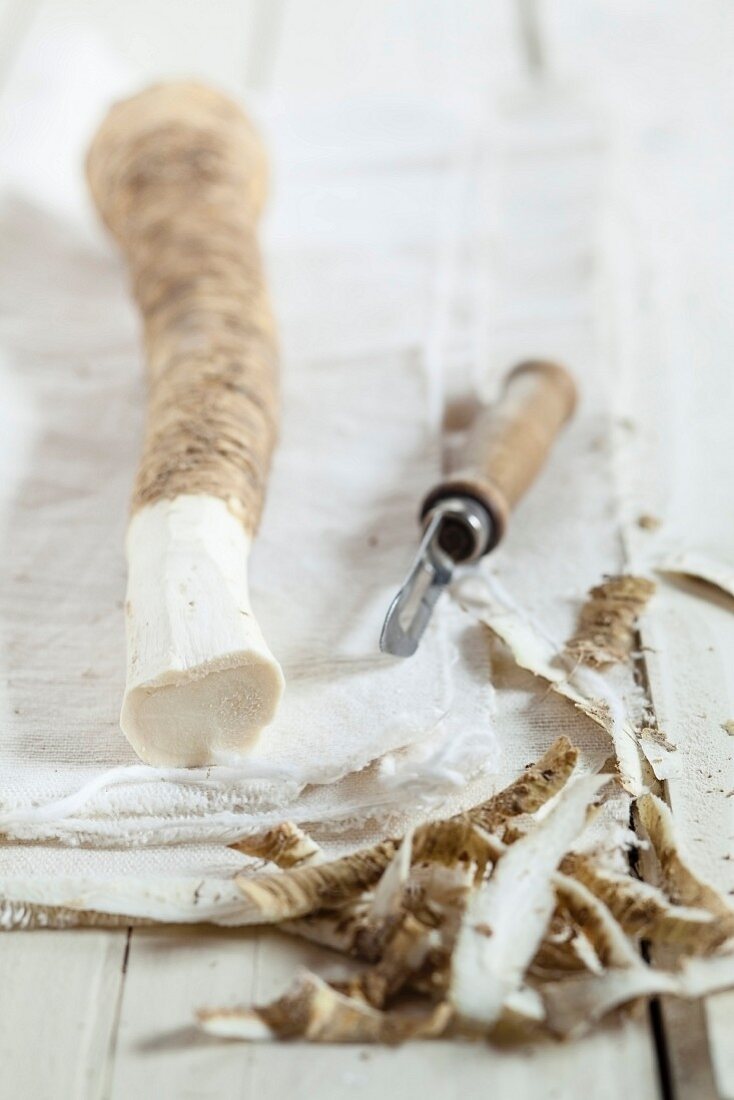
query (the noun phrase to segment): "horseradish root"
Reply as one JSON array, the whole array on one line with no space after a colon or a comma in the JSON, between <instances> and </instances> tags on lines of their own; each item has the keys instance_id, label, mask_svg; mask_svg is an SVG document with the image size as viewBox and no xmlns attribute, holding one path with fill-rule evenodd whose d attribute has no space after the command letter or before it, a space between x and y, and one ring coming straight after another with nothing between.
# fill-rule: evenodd
<instances>
[{"instance_id":1,"label":"horseradish root","mask_svg":"<svg viewBox=\"0 0 734 1100\"><path fill-rule=\"evenodd\" d=\"M322 909L347 905L376 884L389 866L400 846L400 838L388 838L378 844L327 863L300 863L286 875L274 873L242 874L236 880L253 914L253 923L279 923L305 917ZM562 790L572 773L578 758L578 751L564 736L553 743L537 763L530 766L508 787L471 810L444 821L426 823L415 830L411 845L412 860L455 864L462 853L471 853L474 827L486 830L497 828L513 817L535 812Z\"/></svg>"},{"instance_id":2,"label":"horseradish root","mask_svg":"<svg viewBox=\"0 0 734 1100\"><path fill-rule=\"evenodd\" d=\"M713 587L725 594L734 597L734 569L729 563L693 549L668 556L656 566L657 572L691 579Z\"/></svg>"},{"instance_id":3,"label":"horseradish root","mask_svg":"<svg viewBox=\"0 0 734 1100\"><path fill-rule=\"evenodd\" d=\"M277 371L274 327L254 231L265 193L266 169L262 147L248 120L229 99L200 85L182 83L154 87L113 107L93 141L87 164L89 184L99 212L126 257L134 295L143 317L149 393L146 433L134 491L127 543L129 573L127 599L128 677L121 718L124 733L143 760L155 764L194 766L215 762L221 753L245 751L274 716L285 681L263 638L249 602L247 564L251 542L258 525L277 426Z\"/></svg>"},{"instance_id":4,"label":"horseradish root","mask_svg":"<svg viewBox=\"0 0 734 1100\"><path fill-rule=\"evenodd\" d=\"M262 833L247 836L229 846L234 849L252 857L269 861L282 869L288 869L321 861L322 855L320 847L294 823L286 821Z\"/></svg>"},{"instance_id":5,"label":"horseradish root","mask_svg":"<svg viewBox=\"0 0 734 1100\"><path fill-rule=\"evenodd\" d=\"M645 578L627 575L611 576L590 590L588 597L580 612L576 632L566 645L566 655L574 661L596 668L628 660L633 647L637 618L655 591L654 583Z\"/></svg>"}]
</instances>

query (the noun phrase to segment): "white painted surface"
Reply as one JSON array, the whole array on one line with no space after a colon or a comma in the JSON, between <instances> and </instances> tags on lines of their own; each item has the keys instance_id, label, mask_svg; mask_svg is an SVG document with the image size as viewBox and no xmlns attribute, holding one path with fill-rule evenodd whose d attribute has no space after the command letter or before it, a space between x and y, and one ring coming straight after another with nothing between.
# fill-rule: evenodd
<instances>
[{"instance_id":1,"label":"white painted surface","mask_svg":"<svg viewBox=\"0 0 734 1100\"><path fill-rule=\"evenodd\" d=\"M537 79L539 59L559 82L574 82L604 106L617 150L608 181L624 198L609 238L575 262L597 271L607 361L606 384L618 415L633 419L658 446L642 449L643 463L621 463L623 530L634 563L647 563L655 538L634 526L642 510L660 514L676 535L703 535L704 549L732 550L727 506L731 468L731 363L734 339L725 291L731 285L734 227L729 211L732 169L730 64L734 13L722 0L694 4L628 0L564 0L519 6L525 14L538 7L541 25L517 21L514 4L321 1L241 4L96 4L55 0L54 19L99 21L132 62L154 76L193 72L236 88L267 83L308 96L353 95L385 91L442 96L506 125L518 103L499 94L527 69ZM658 1094L651 1033L643 1017L578 1043L521 1054L439 1043L394 1051L208 1045L187 1033L194 1007L205 1002L265 999L285 987L299 961L324 963L325 955L278 937L205 932L133 933L128 971L122 975L123 934L98 933L20 934L0 940L3 1088L9 1097L206 1096L310 1097L316 1095L473 1096L488 1088L501 1100L527 1095L569 1098L592 1083L595 1096L643 1100ZM734 715L731 677L734 618L722 599L704 598L688 586L666 584L646 620L643 639L656 650L647 663L660 724L686 760L683 775L669 783L672 804L692 856L707 876L731 888L731 738L718 727ZM721 1096L734 1097L734 1068L731 1058L731 997L721 995L709 1005L714 1068ZM559 279L557 295L544 290L535 303L546 310L546 333L567 334L578 354L589 354ZM548 155L562 176L565 158L574 173L589 133L581 125L555 150L549 136ZM523 345L525 317L488 338L497 359ZM534 90L540 110L557 101L542 82ZM19 6L6 0L0 18L17 28ZM598 446L610 446L610 424L600 419ZM647 200L631 206L637 181ZM678 1100L695 1100L682 1080Z\"/></svg>"}]
</instances>

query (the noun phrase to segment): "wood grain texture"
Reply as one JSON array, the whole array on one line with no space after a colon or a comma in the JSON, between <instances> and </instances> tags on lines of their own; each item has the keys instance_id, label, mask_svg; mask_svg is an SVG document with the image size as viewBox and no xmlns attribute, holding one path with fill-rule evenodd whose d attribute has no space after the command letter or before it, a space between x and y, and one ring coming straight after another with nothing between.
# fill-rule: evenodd
<instances>
[{"instance_id":1,"label":"wood grain texture","mask_svg":"<svg viewBox=\"0 0 734 1100\"><path fill-rule=\"evenodd\" d=\"M105 1075L115 1039L118 1004L122 989L127 932L86 930L59 934L52 931L19 932L0 938L0 1017L4 1023L0 1031L0 1096L5 1100L56 1100L62 1096L71 1100L96 1100L104 1094Z\"/></svg>"},{"instance_id":2,"label":"wood grain texture","mask_svg":"<svg viewBox=\"0 0 734 1100\"><path fill-rule=\"evenodd\" d=\"M255 230L265 195L267 173L263 145L247 118L233 101L202 84L175 83L158 85L113 106L92 142L87 163L89 184L99 212L127 258L134 295L143 317L149 388L146 433L133 496L133 509L186 494L206 494L223 499L251 535L258 527L277 428L277 353L274 326Z\"/></svg>"}]
</instances>

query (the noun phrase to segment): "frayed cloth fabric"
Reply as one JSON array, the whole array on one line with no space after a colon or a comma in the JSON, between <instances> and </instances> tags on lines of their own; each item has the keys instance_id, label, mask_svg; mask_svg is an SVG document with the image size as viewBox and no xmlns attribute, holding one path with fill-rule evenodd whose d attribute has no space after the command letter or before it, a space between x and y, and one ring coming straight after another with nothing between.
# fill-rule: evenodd
<instances>
[{"instance_id":1,"label":"frayed cloth fabric","mask_svg":"<svg viewBox=\"0 0 734 1100\"><path fill-rule=\"evenodd\" d=\"M417 543L417 502L441 471L439 401L425 355L387 317L370 328L376 286L402 279L401 294L425 299L434 257L433 227L439 215L441 169L402 180L424 219L419 261L394 234L398 218L379 203L369 206L363 175L351 173L332 219L309 216L335 172L347 176L360 149L359 133L323 166L298 149L263 104L258 122L273 144L275 189L264 247L282 332L282 430L251 566L252 601L265 635L285 670L287 689L279 715L250 756L223 759L218 766L182 772L139 765L117 726L124 676L124 531L142 425L144 385L139 329L118 258L96 223L81 177L85 146L110 100L136 84L91 40L66 43L30 42L9 82L2 172L2 216L6 245L0 274L3 449L2 524L6 562L1 585L0 830L7 838L107 845L220 839L284 816L352 820L376 814L407 797L432 799L496 760L485 641L455 610L435 619L415 659L405 662L380 654L377 643L382 618ZM351 284L353 327L350 341L329 279L335 266ZM368 260L352 232L357 209L362 233L374 229ZM368 331L385 341L379 353L364 344ZM44 174L36 173L40 147L47 153ZM315 313L323 319L321 341L313 330Z\"/></svg>"}]
</instances>

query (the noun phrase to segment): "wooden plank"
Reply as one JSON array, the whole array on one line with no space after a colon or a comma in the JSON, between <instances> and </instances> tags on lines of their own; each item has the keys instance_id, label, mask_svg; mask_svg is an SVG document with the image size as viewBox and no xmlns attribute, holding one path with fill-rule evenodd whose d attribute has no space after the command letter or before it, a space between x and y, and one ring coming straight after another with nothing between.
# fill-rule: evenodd
<instances>
[{"instance_id":1,"label":"wooden plank","mask_svg":"<svg viewBox=\"0 0 734 1100\"><path fill-rule=\"evenodd\" d=\"M734 1018L734 993L728 992L709 998L705 1006L706 1020L711 1045L713 1069L719 1096L724 1100L734 1100L734 1043L732 1043L732 1022Z\"/></svg>"},{"instance_id":2,"label":"wooden plank","mask_svg":"<svg viewBox=\"0 0 734 1100\"><path fill-rule=\"evenodd\" d=\"M653 4L574 3L568 1L546 8L551 62L557 70L584 81L614 112L620 139L613 168L614 189L609 198L616 211L604 263L614 410L625 422L618 464L623 528L633 566L650 567L668 543L704 544L725 561L734 555L731 525L720 504L729 484L733 453L728 399L734 326L718 295L734 274L734 231L728 215L730 190L721 160L724 149L730 174L733 161L726 143L734 97L724 59L734 36L734 11L713 0L698 6L695 15L683 4ZM729 655L734 644L732 601L700 585L661 579L659 593L643 623L647 667L658 718L684 758L680 776L668 782L670 800L698 870L726 890L734 888L734 864L730 859L733 740L721 726L734 712L734 682ZM659 517L663 527L653 534L640 530L635 521L643 511ZM674 93L677 86L685 86L686 106L680 113ZM650 32L656 26L662 36L653 43Z\"/></svg>"},{"instance_id":3,"label":"wooden plank","mask_svg":"<svg viewBox=\"0 0 734 1100\"><path fill-rule=\"evenodd\" d=\"M277 933L179 929L135 932L131 947L109 1094L113 1098L192 1095L202 1099L233 1095L275 1100L284 1096L304 1100L322 1093L326 1099L347 1093L369 1098L396 1091L407 1100L418 1100L440 1087L442 1096L459 1098L479 1094L491 1078L493 1095L503 1100L523 1093L561 1098L571 1095L584 1077L595 1081L595 1094L603 1100L657 1096L657 1072L654 1048L646 1027L632 1020L605 1029L581 1042L520 1051L499 1051L484 1044L424 1043L389 1049L366 1046L323 1047L293 1043L252 1045L222 1042L199 1035L193 1028L195 1008L205 1005L232 1005L266 1001L286 989L300 965L332 976L345 974L345 963L331 953Z\"/></svg>"},{"instance_id":4,"label":"wooden plank","mask_svg":"<svg viewBox=\"0 0 734 1100\"><path fill-rule=\"evenodd\" d=\"M259 937L257 932L174 928L134 931L131 943L114 1058L108 1068L111 1100L126 1100L130 1097L194 1096L199 1100L229 1096L250 1096L251 1052L246 1045L215 1042L195 1031L195 1010L204 1005L230 1005L246 1002L253 992Z\"/></svg>"},{"instance_id":5,"label":"wooden plank","mask_svg":"<svg viewBox=\"0 0 734 1100\"><path fill-rule=\"evenodd\" d=\"M141 83L166 79L201 79L238 94L245 92L247 82L246 63L251 54L250 29L256 0L217 0L216 4L203 0L166 0L152 4L147 0L129 0L123 5L110 0L47 0L43 7L44 28L50 32L90 32L100 36L121 60L128 63L133 74L138 74Z\"/></svg>"},{"instance_id":6,"label":"wooden plank","mask_svg":"<svg viewBox=\"0 0 734 1100\"><path fill-rule=\"evenodd\" d=\"M70 1100L95 1100L102 1095L108 1052L113 1045L127 940L127 931L15 932L0 936L0 1018L3 1022L0 1028L0 1096L9 1100L58 1100L61 1096Z\"/></svg>"},{"instance_id":7,"label":"wooden plank","mask_svg":"<svg viewBox=\"0 0 734 1100\"><path fill-rule=\"evenodd\" d=\"M583 81L614 115L619 143L611 174L611 217L605 265L615 412L623 421L618 456L623 532L632 569L650 568L665 546L703 548L724 561L734 561L734 542L722 502L727 498L734 455L730 426L730 376L734 331L730 312L722 308L720 288L732 283L734 232L729 214L732 164L729 130L733 100L728 61L734 37L734 14L728 5L708 0L692 9L685 4L561 0L542 9L546 54L555 74ZM695 584L664 580L642 627L646 669L658 722L677 749L680 771L664 787L689 857L700 873L728 892L734 887L731 790L734 785L734 742L721 726L734 712L734 684L730 656L734 649L734 618L731 601ZM705 1006L664 1006L663 1015L676 1097L734 1096L734 1069L730 1038L734 1017L734 998L723 994ZM659 517L663 526L653 535L640 530L635 520L643 512ZM703 1039L708 1018L711 1058Z\"/></svg>"}]
</instances>

